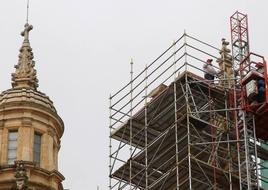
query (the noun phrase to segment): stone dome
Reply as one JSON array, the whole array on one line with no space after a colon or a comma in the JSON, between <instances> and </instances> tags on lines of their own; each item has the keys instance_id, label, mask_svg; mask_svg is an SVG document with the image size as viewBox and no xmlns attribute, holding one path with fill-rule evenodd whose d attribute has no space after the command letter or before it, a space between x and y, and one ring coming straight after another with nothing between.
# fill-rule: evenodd
<instances>
[{"instance_id":1,"label":"stone dome","mask_svg":"<svg viewBox=\"0 0 268 190\"><path fill-rule=\"evenodd\" d=\"M58 114L54 106L52 101L50 99L46 94L31 88L12 88L2 92L0 95L0 113L3 111L8 111L17 110L17 111L21 109L38 112L42 114L47 116L49 118L54 118L54 122L56 122L59 128L55 130L57 130L59 137L61 137L64 131L64 124L62 120Z\"/></svg>"}]
</instances>

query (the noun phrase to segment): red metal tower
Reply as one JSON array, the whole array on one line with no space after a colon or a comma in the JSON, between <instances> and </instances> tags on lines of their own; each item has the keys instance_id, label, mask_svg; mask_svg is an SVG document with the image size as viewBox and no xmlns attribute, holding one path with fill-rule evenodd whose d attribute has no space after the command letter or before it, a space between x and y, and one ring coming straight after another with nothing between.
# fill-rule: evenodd
<instances>
[{"instance_id":1,"label":"red metal tower","mask_svg":"<svg viewBox=\"0 0 268 190\"><path fill-rule=\"evenodd\" d=\"M237 77L241 79L236 82L240 83L240 88L241 100L237 104L241 106L242 110L253 113L256 118L256 133L257 137L268 141L268 134L266 124L267 121L265 119L268 115L268 102L267 73L267 69L266 62L263 56L250 52L249 40L248 23L248 16L237 11L230 17L232 50L234 67L236 71ZM264 84L263 100L257 99L260 95L260 88L258 84L262 80Z\"/></svg>"},{"instance_id":2,"label":"red metal tower","mask_svg":"<svg viewBox=\"0 0 268 190\"><path fill-rule=\"evenodd\" d=\"M249 46L249 42L248 23L248 19L247 15L241 13L237 11L230 17L231 37L232 49L235 67L235 69L238 69L241 62L249 53L250 51Z\"/></svg>"}]
</instances>

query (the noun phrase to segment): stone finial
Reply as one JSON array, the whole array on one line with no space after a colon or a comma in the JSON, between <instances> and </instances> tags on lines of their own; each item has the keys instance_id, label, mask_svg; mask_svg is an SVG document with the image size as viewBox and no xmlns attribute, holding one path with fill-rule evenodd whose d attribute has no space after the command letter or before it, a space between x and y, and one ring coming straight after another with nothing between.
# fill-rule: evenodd
<instances>
[{"instance_id":1,"label":"stone finial","mask_svg":"<svg viewBox=\"0 0 268 190\"><path fill-rule=\"evenodd\" d=\"M34 69L35 63L33 59L34 58L30 44L29 39L29 33L33 28L33 26L27 23L24 27L25 27L24 31L20 33L24 38L24 40L21 48L20 49L19 60L17 65L15 65L15 73L12 73L12 87L15 88L31 88L35 90L37 89L38 85L38 80L36 74L36 70Z\"/></svg>"},{"instance_id":2,"label":"stone finial","mask_svg":"<svg viewBox=\"0 0 268 190\"><path fill-rule=\"evenodd\" d=\"M15 163L16 167L16 171L14 177L15 175L16 185L16 189L19 190L27 190L28 188L27 189L28 178L26 170L23 162L19 161L16 161Z\"/></svg>"},{"instance_id":3,"label":"stone finial","mask_svg":"<svg viewBox=\"0 0 268 190\"><path fill-rule=\"evenodd\" d=\"M224 63L228 64L228 66L232 67L232 56L230 54L231 50L227 47L229 44L230 43L225 40L227 39L222 38L222 46L220 51L219 52L221 56L217 61L219 63L226 62Z\"/></svg>"},{"instance_id":4,"label":"stone finial","mask_svg":"<svg viewBox=\"0 0 268 190\"><path fill-rule=\"evenodd\" d=\"M222 46L219 52L220 56L221 57L217 59L220 69L219 78L224 80L219 83L223 86L229 86L229 88L233 84L232 78L234 78L234 73L233 68L232 57L230 54L231 50L228 48L229 42L226 41L226 39L222 38Z\"/></svg>"}]
</instances>

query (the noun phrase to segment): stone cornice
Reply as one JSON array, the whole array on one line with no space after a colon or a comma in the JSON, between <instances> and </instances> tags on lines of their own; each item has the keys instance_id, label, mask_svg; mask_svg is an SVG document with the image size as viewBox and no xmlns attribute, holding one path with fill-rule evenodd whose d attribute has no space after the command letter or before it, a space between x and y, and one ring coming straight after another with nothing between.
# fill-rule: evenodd
<instances>
[{"instance_id":1,"label":"stone cornice","mask_svg":"<svg viewBox=\"0 0 268 190\"><path fill-rule=\"evenodd\" d=\"M48 135L50 135L52 137L56 136L56 132L54 128L53 127L49 127L47 131Z\"/></svg>"},{"instance_id":2,"label":"stone cornice","mask_svg":"<svg viewBox=\"0 0 268 190\"><path fill-rule=\"evenodd\" d=\"M32 123L33 119L29 117L23 117L21 121L21 126L24 127L31 127L32 125Z\"/></svg>"},{"instance_id":3,"label":"stone cornice","mask_svg":"<svg viewBox=\"0 0 268 190\"><path fill-rule=\"evenodd\" d=\"M64 131L64 124L62 120L58 115L53 112L49 111L51 110L47 110L34 106L30 106L29 103L22 103L16 102L18 103L12 102L12 103L6 104L5 107L1 107L1 104L0 107L0 116L1 114L8 115L9 110L10 111L17 111L15 112L21 111L25 111L34 112L38 113L42 115L46 118L50 118L47 123L44 123L45 124L49 127L53 127L52 126L49 122L49 120L53 122L57 132L56 132L60 139ZM22 120L22 125L25 126L31 126L30 121L35 121L42 122L43 124L43 121L36 120L36 118L27 116L28 117L20 116L16 118L11 118L14 119L18 119Z\"/></svg>"},{"instance_id":4,"label":"stone cornice","mask_svg":"<svg viewBox=\"0 0 268 190\"><path fill-rule=\"evenodd\" d=\"M34 163L29 161L19 161L23 163L24 163L25 167L27 171L29 170L30 175L35 175L33 174L37 173L41 175L44 175L46 178L55 177L60 181L63 181L65 178L59 171L55 170L49 171L39 167ZM6 172L10 171L13 172L17 169L16 168L15 164L11 165L0 165L0 174ZM30 177L29 175L29 179L31 179Z\"/></svg>"},{"instance_id":5,"label":"stone cornice","mask_svg":"<svg viewBox=\"0 0 268 190\"><path fill-rule=\"evenodd\" d=\"M52 101L50 100L48 96L47 96L43 93L39 91L35 91L31 89L27 89L21 88L23 89L11 89L4 91L0 94L0 105L5 104L11 102L25 102L38 104L42 105L42 106L50 109L54 112L56 112L56 110L54 106Z\"/></svg>"}]
</instances>

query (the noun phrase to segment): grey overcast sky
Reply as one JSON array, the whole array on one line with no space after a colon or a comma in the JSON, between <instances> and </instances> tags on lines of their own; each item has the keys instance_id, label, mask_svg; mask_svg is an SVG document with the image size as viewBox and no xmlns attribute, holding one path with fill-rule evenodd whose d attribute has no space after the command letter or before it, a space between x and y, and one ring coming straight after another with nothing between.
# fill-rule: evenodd
<instances>
[{"instance_id":1,"label":"grey overcast sky","mask_svg":"<svg viewBox=\"0 0 268 190\"><path fill-rule=\"evenodd\" d=\"M65 133L62 139L62 145L59 158L59 169L66 177L64 187L73 190L95 190L98 184L101 190L108 189L108 100L109 94L113 93L129 80L129 63L131 56L135 63L135 72L140 70L156 57L186 30L190 34L214 45L220 47L222 36L230 41L229 17L237 10L248 14L249 18L251 50L268 57L268 0L227 0L223 1L213 0L99 0L31 0L29 22L35 27L30 36L31 44L34 52L39 82L39 90L46 93L54 102L59 114L65 122ZM14 70L13 66L17 63L18 51L23 39L19 36L25 22L26 8L26 0L1 0L0 9L0 21L1 25L0 36L0 91L5 90L11 87L10 82L10 75Z\"/></svg>"}]
</instances>

